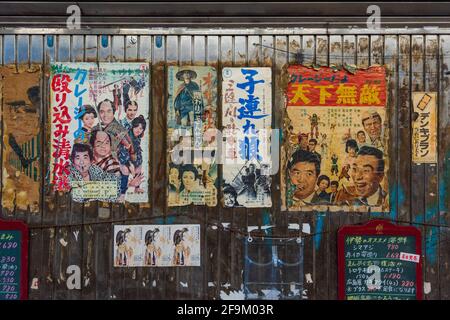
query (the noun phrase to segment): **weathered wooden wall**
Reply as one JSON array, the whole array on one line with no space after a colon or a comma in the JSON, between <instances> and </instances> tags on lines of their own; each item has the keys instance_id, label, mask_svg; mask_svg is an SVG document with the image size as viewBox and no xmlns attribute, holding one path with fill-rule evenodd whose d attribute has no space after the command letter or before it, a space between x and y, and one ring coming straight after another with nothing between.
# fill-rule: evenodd
<instances>
[{"instance_id":1,"label":"weathered wooden wall","mask_svg":"<svg viewBox=\"0 0 450 320\"><path fill-rule=\"evenodd\" d=\"M200 207L166 208L166 116L165 73L167 65L208 65L217 68L220 82L221 69L226 66L267 66L273 69L273 128L282 128L283 92L280 85L282 69L287 63L296 63L301 52L303 61L326 65L348 63L364 67L374 64L386 64L391 75L389 88L390 148L390 188L391 210L384 218L417 223L423 234L424 264L424 281L430 283L431 291L425 295L425 299L450 299L450 228L437 225L450 225L449 202L449 189L450 128L449 123L450 75L446 75L450 64L450 33L431 34L426 32L415 34L388 33L367 35L358 30L315 33L306 29L297 33L284 29L268 32L246 29L225 32L212 29L198 32L171 32L161 35L147 31L136 32L137 42L130 41L131 35L107 35L108 43L103 47L101 34L88 33L47 35L42 33L0 34L0 65L42 63L45 76L42 93L41 126L45 154L41 156L42 202L40 213L36 214L16 210L9 212L2 210L2 218L24 220L31 226L29 280L38 279L38 287L30 290L30 299L217 299L228 296L242 297L244 258L244 238L249 226L274 226L268 229L251 231L253 235L282 237L304 235L304 274L310 274L312 282L304 280L304 296L310 299L337 299L337 269L336 240L337 230L341 225L361 223L382 216L374 213L314 212L280 212L280 174L273 177L273 207L269 209L229 209ZM150 204L141 206L100 203L78 204L65 195L52 194L48 187L48 132L46 124L48 113L48 65L54 61L85 61L89 62L146 61L151 64L151 159ZM202 267L168 268L113 268L113 225L143 223L200 223L202 235ZM438 164L415 165L411 163L411 99L412 91L437 91L439 98L439 160ZM82 290L68 290L66 268L70 265L79 265L82 273ZM289 229L289 224L300 224L300 230L303 223L311 225L311 234L302 234L299 230Z\"/></svg>"}]
</instances>

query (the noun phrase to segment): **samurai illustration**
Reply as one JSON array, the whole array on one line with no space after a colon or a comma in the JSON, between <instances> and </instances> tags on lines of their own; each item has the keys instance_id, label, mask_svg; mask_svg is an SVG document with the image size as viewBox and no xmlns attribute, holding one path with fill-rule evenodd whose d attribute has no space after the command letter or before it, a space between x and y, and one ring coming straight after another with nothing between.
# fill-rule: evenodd
<instances>
[{"instance_id":1,"label":"samurai illustration","mask_svg":"<svg viewBox=\"0 0 450 320\"><path fill-rule=\"evenodd\" d=\"M115 265L120 266L125 266L129 265L129 260L131 256L132 252L132 249L127 247L126 243L127 239L126 238L128 233L132 232L131 231L128 227L127 229L119 231L116 236L116 243L117 247L116 254L116 261Z\"/></svg>"},{"instance_id":2,"label":"samurai illustration","mask_svg":"<svg viewBox=\"0 0 450 320\"><path fill-rule=\"evenodd\" d=\"M174 251L173 262L174 265L181 265L179 266L185 265L186 261L186 258L188 258L190 251L189 247L186 247L184 243L184 233L188 231L187 227L182 229L179 229L175 231L173 238L173 242L175 247Z\"/></svg>"},{"instance_id":3,"label":"samurai illustration","mask_svg":"<svg viewBox=\"0 0 450 320\"><path fill-rule=\"evenodd\" d=\"M156 246L155 241L156 243L156 234L160 231L157 227L153 230L148 230L145 235L145 242L146 248L144 260L144 264L146 265L153 266L157 265L157 258L159 258L161 254L161 250L160 248Z\"/></svg>"},{"instance_id":4,"label":"samurai illustration","mask_svg":"<svg viewBox=\"0 0 450 320\"><path fill-rule=\"evenodd\" d=\"M202 115L204 107L201 93L200 86L195 82L191 80L197 79L197 72L188 69L177 72L176 77L179 81L184 81L179 87L175 95L174 106L176 114L177 120L177 124L181 124L183 126L193 126L194 120L194 113Z\"/></svg>"}]
</instances>

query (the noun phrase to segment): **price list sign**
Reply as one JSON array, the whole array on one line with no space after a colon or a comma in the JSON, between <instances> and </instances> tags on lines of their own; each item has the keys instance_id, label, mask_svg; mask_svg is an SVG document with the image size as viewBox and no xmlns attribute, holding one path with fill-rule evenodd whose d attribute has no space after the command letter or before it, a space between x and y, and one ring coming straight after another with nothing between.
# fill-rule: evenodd
<instances>
[{"instance_id":1,"label":"price list sign","mask_svg":"<svg viewBox=\"0 0 450 320\"><path fill-rule=\"evenodd\" d=\"M407 226L397 226L384 220L373 220L362 226L344 226L338 232L338 289L339 299L346 300L403 300L422 299L423 290L422 281L421 234L418 228Z\"/></svg>"},{"instance_id":2,"label":"price list sign","mask_svg":"<svg viewBox=\"0 0 450 320\"><path fill-rule=\"evenodd\" d=\"M28 244L28 228L24 223L17 221L0 221L0 300L22 300L27 298L27 292Z\"/></svg>"}]
</instances>

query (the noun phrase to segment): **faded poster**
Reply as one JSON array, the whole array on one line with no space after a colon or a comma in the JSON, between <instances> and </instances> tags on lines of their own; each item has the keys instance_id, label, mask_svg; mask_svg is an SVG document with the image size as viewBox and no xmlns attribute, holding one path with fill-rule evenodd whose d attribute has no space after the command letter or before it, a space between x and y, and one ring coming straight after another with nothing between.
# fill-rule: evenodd
<instances>
[{"instance_id":1,"label":"faded poster","mask_svg":"<svg viewBox=\"0 0 450 320\"><path fill-rule=\"evenodd\" d=\"M159 267L182 266L200 266L200 225L116 225L114 228L114 267Z\"/></svg>"},{"instance_id":2,"label":"faded poster","mask_svg":"<svg viewBox=\"0 0 450 320\"><path fill-rule=\"evenodd\" d=\"M224 207L271 207L271 171L270 148L270 134L272 117L271 74L271 68L259 68L241 67L239 68L224 68L222 72L222 102L223 136L225 141L222 148L223 170L223 179L222 183L223 193L222 203Z\"/></svg>"},{"instance_id":3,"label":"faded poster","mask_svg":"<svg viewBox=\"0 0 450 320\"><path fill-rule=\"evenodd\" d=\"M348 210L354 206L367 208L372 206L372 211L389 211L388 194L388 130L386 118L386 74L383 66L374 66L364 70L358 69L353 73L343 70L336 70L326 67L315 69L302 66L289 66L288 73L290 78L287 89L287 101L283 148L284 160L282 171L282 195L283 207L289 210L311 209L315 205L337 206L341 210Z\"/></svg>"},{"instance_id":4,"label":"faded poster","mask_svg":"<svg viewBox=\"0 0 450 320\"><path fill-rule=\"evenodd\" d=\"M437 163L437 117L436 102L437 92L413 92L413 101L414 113L412 125L412 159L414 163Z\"/></svg>"},{"instance_id":5,"label":"faded poster","mask_svg":"<svg viewBox=\"0 0 450 320\"><path fill-rule=\"evenodd\" d=\"M51 161L50 166L51 182L56 191L71 191L73 200L80 202L94 200L141 203L148 201L149 147L149 64L136 63L56 63L51 66L50 88L51 92Z\"/></svg>"},{"instance_id":6,"label":"faded poster","mask_svg":"<svg viewBox=\"0 0 450 320\"><path fill-rule=\"evenodd\" d=\"M3 130L2 185L2 207L10 211L17 209L32 212L39 212L40 202L40 183L41 177L39 164L41 151L40 116L41 95L40 91L41 65L19 66L17 70L14 64L13 66L0 67L0 99L2 111Z\"/></svg>"},{"instance_id":7,"label":"faded poster","mask_svg":"<svg viewBox=\"0 0 450 320\"><path fill-rule=\"evenodd\" d=\"M185 67L169 66L168 71L168 111L167 118L168 130L168 165L167 170L169 179L168 196L168 207L191 205L190 204L198 205L217 206L217 164L214 158L217 147L216 134L217 112L217 77L216 70L211 67Z\"/></svg>"}]
</instances>

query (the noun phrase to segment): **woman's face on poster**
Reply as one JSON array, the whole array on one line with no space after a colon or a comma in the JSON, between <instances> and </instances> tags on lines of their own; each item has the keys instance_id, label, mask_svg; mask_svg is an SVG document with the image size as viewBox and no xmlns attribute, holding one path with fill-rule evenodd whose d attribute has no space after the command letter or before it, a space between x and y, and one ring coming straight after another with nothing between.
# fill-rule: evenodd
<instances>
[{"instance_id":1,"label":"woman's face on poster","mask_svg":"<svg viewBox=\"0 0 450 320\"><path fill-rule=\"evenodd\" d=\"M321 191L325 191L328 187L329 185L327 180L323 179L324 180L321 180L319 184L319 188Z\"/></svg>"},{"instance_id":2,"label":"woman's face on poster","mask_svg":"<svg viewBox=\"0 0 450 320\"><path fill-rule=\"evenodd\" d=\"M90 129L94 126L95 122L95 119L94 114L90 113L86 113L82 118L83 124L85 128Z\"/></svg>"},{"instance_id":3,"label":"woman's face on poster","mask_svg":"<svg viewBox=\"0 0 450 320\"><path fill-rule=\"evenodd\" d=\"M139 126L133 128L133 133L135 137L138 137L142 135L140 134L142 134L144 130L141 124L137 125Z\"/></svg>"},{"instance_id":4,"label":"woman's face on poster","mask_svg":"<svg viewBox=\"0 0 450 320\"><path fill-rule=\"evenodd\" d=\"M100 118L104 125L107 125L111 123L114 119L114 112L112 107L110 103L108 102L102 102L99 109L99 114Z\"/></svg>"},{"instance_id":5,"label":"woman's face on poster","mask_svg":"<svg viewBox=\"0 0 450 320\"><path fill-rule=\"evenodd\" d=\"M100 158L104 158L110 155L111 153L111 146L109 137L107 133L103 131L99 131L98 133L97 131L96 137L93 148L94 152L95 155Z\"/></svg>"},{"instance_id":6,"label":"woman's face on poster","mask_svg":"<svg viewBox=\"0 0 450 320\"><path fill-rule=\"evenodd\" d=\"M74 165L77 170L83 175L87 174L89 169L91 165L91 160L88 151L83 151L85 152L76 152L76 154L74 158Z\"/></svg>"},{"instance_id":7,"label":"woman's face on poster","mask_svg":"<svg viewBox=\"0 0 450 320\"><path fill-rule=\"evenodd\" d=\"M194 189L195 183L195 176L194 172L190 171L186 171L185 173L184 171L182 178L183 184L186 190L190 191Z\"/></svg>"},{"instance_id":8,"label":"woman's face on poster","mask_svg":"<svg viewBox=\"0 0 450 320\"><path fill-rule=\"evenodd\" d=\"M348 150L349 155L352 157L356 157L356 149L351 147L349 147Z\"/></svg>"}]
</instances>

